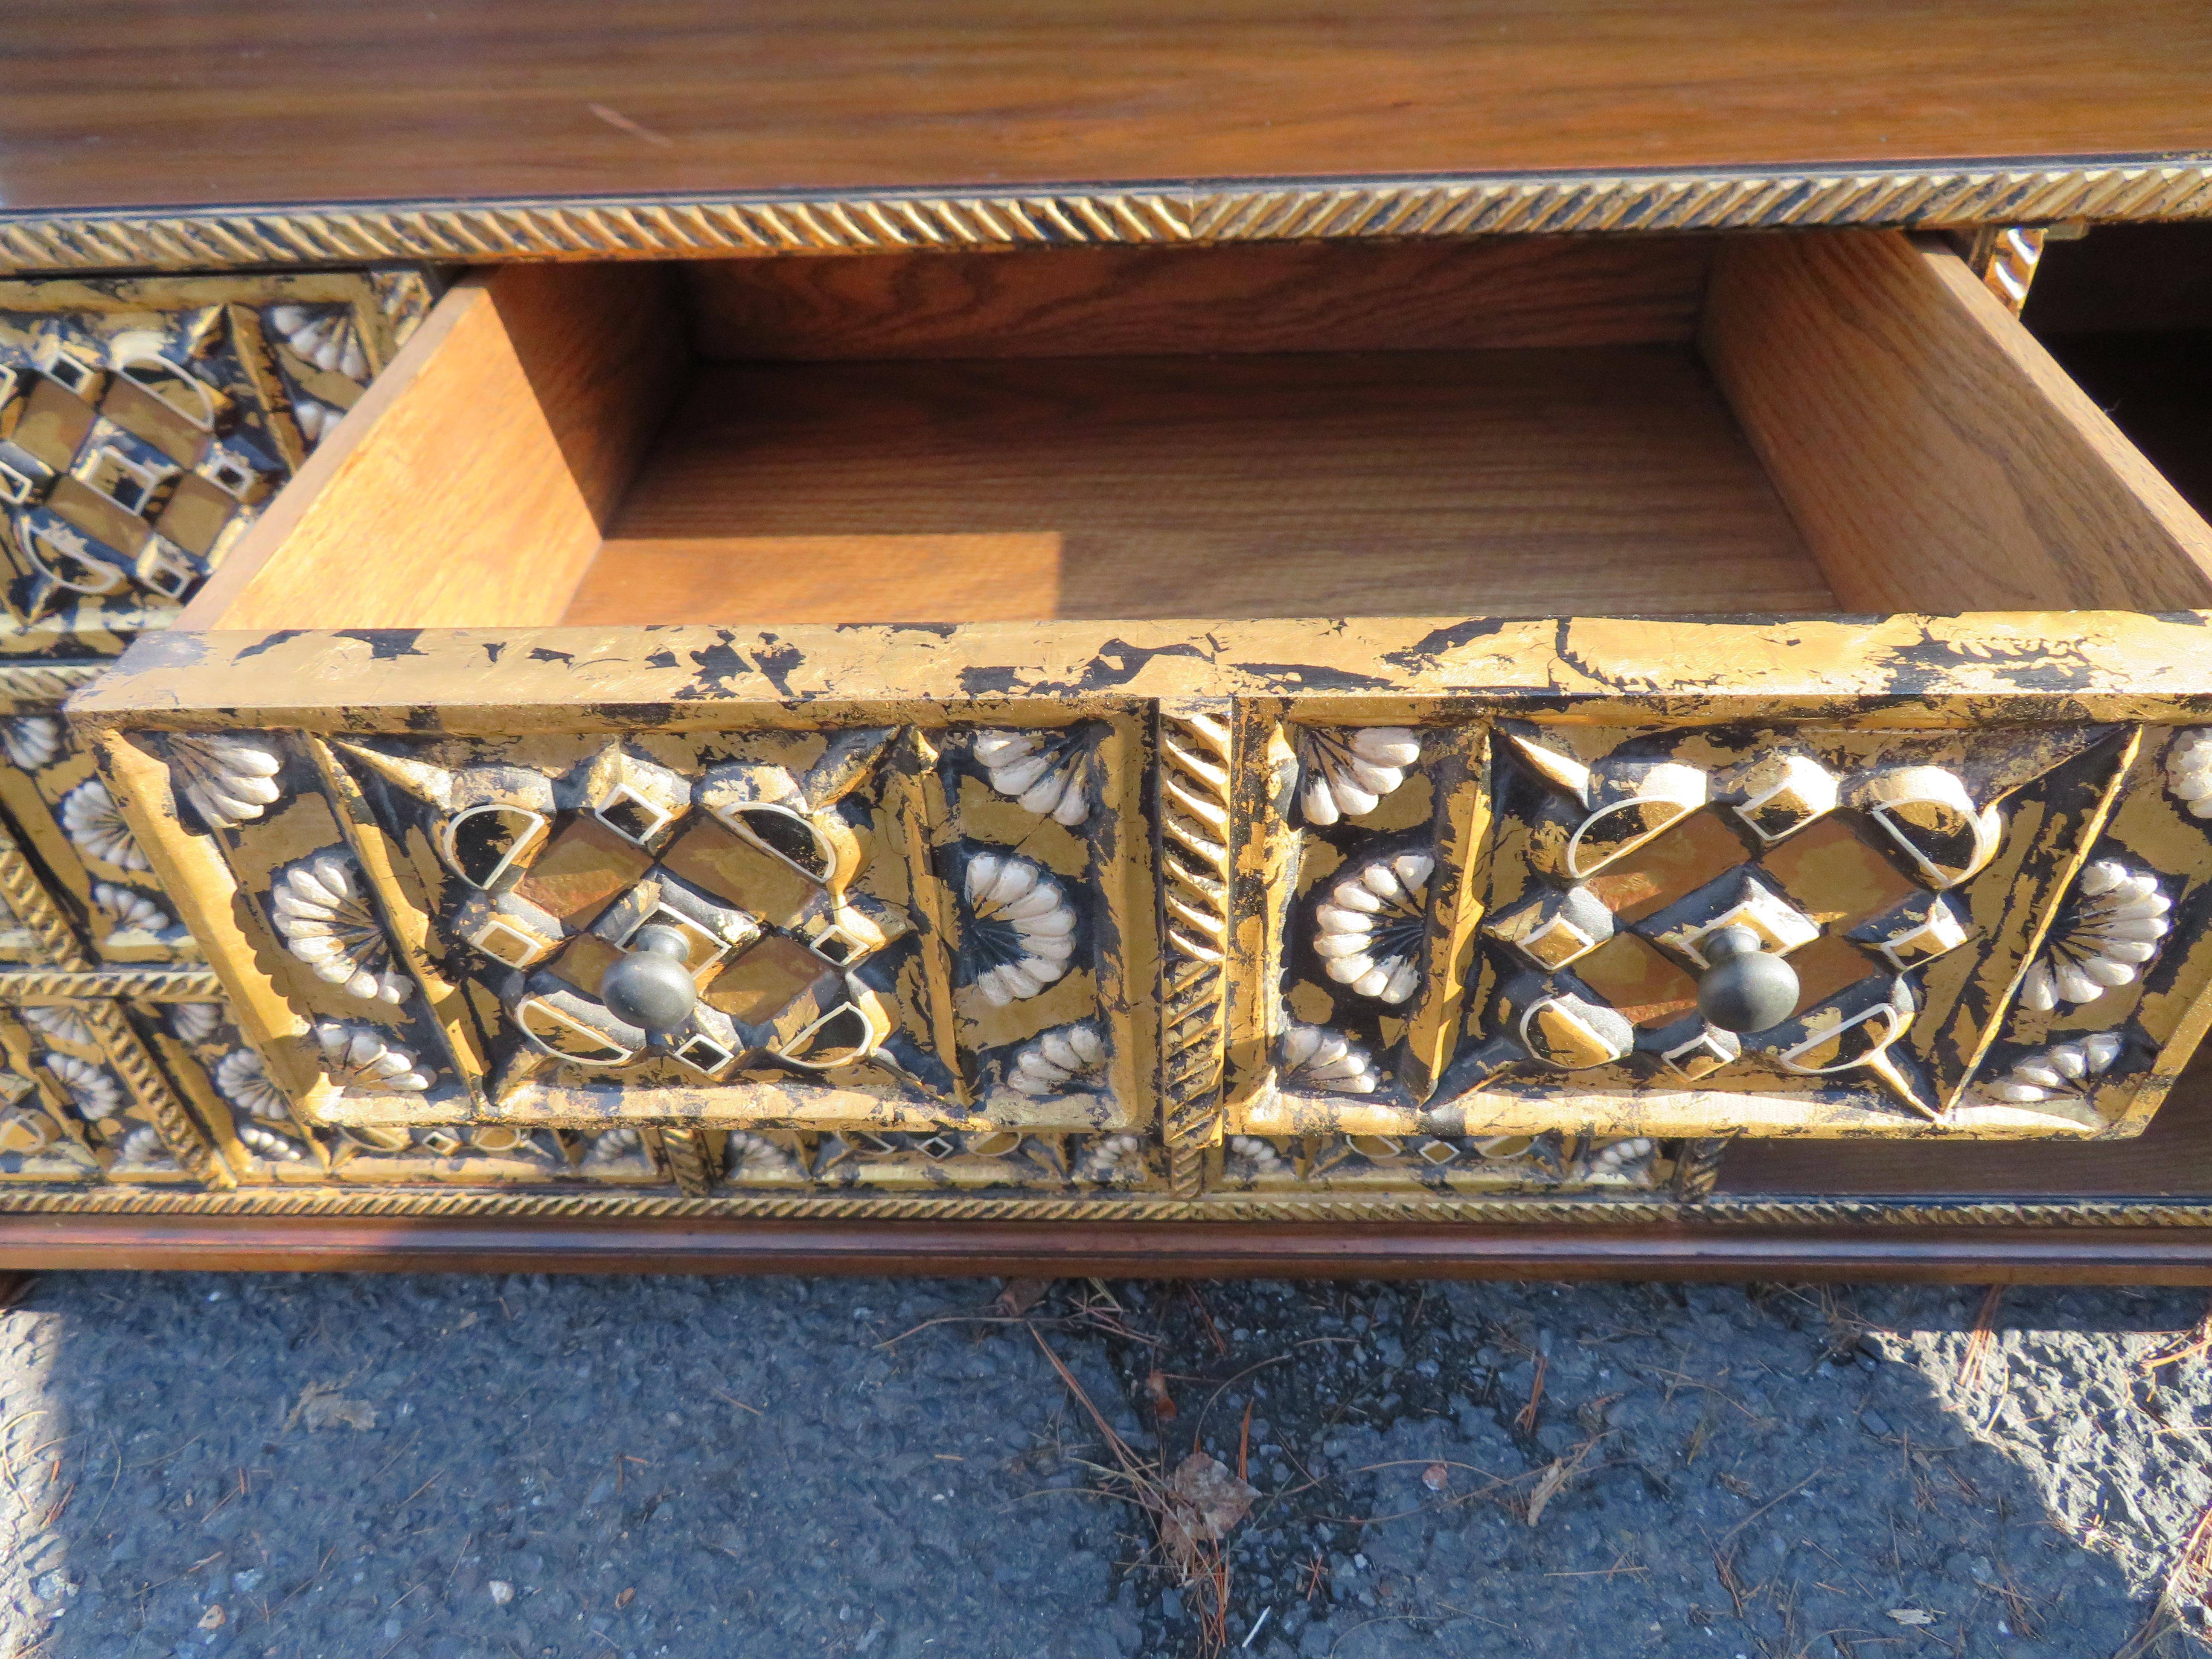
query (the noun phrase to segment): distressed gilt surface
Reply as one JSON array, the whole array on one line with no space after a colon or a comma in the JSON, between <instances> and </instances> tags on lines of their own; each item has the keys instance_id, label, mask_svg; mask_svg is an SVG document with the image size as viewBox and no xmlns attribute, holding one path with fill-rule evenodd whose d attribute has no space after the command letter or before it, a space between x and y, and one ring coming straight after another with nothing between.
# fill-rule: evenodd
<instances>
[{"instance_id":1,"label":"distressed gilt surface","mask_svg":"<svg viewBox=\"0 0 2212 1659\"><path fill-rule=\"evenodd\" d=\"M425 312L430 289L418 273L396 272L0 283L0 1187L218 1191L274 1181L361 1179L346 1148L228 1115L208 1079L239 1042L222 992L59 704L140 634L165 627Z\"/></svg>"},{"instance_id":2,"label":"distressed gilt surface","mask_svg":"<svg viewBox=\"0 0 2212 1659\"><path fill-rule=\"evenodd\" d=\"M1841 623L1458 623L826 629L750 635L707 629L173 636L143 642L118 676L72 706L152 863L234 997L237 1027L165 1048L215 1148L246 1183L632 1182L708 1200L826 1202L835 1192L1218 1206L1704 1195L1732 1134L2094 1136L2138 1132L2203 1033L2212 833L2212 694L2201 665L2206 617L2069 614ZM1698 938L1746 920L1797 967L1804 996L1784 1026L1731 1040L1694 1016ZM648 920L685 931L702 1011L659 1052L597 999L599 975Z\"/></svg>"}]
</instances>

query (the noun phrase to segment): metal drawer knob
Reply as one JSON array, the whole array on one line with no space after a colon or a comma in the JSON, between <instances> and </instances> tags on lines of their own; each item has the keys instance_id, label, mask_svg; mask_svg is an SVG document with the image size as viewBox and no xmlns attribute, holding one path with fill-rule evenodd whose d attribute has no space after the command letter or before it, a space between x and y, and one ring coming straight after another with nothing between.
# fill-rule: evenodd
<instances>
[{"instance_id":1,"label":"metal drawer knob","mask_svg":"<svg viewBox=\"0 0 2212 1659\"><path fill-rule=\"evenodd\" d=\"M678 1030L690 1018L697 1002L697 987L688 965L689 947L684 935L672 927L647 926L635 934L630 952L605 970L599 984L600 999L618 1018L655 1036Z\"/></svg>"},{"instance_id":2,"label":"metal drawer knob","mask_svg":"<svg viewBox=\"0 0 2212 1659\"><path fill-rule=\"evenodd\" d=\"M1749 927L1733 926L1718 930L1703 943L1703 953L1711 964L1698 980L1698 1004L1701 1014L1711 1025L1737 1034L1761 1031L1780 1024L1795 1011L1801 993L1797 974L1783 958L1763 951L1759 934Z\"/></svg>"}]
</instances>

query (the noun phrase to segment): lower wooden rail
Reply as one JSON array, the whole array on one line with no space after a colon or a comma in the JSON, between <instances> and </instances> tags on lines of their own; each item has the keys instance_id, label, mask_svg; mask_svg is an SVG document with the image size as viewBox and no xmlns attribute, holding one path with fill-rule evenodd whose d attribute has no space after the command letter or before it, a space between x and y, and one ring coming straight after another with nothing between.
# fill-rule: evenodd
<instances>
[{"instance_id":1,"label":"lower wooden rail","mask_svg":"<svg viewBox=\"0 0 2212 1659\"><path fill-rule=\"evenodd\" d=\"M1250 1224L620 1220L521 1223L501 1218L0 1214L0 1269L877 1273L1017 1276L1802 1279L1906 1279L1978 1283L2212 1284L2212 1227L1648 1224L1630 1226L1362 1226Z\"/></svg>"}]
</instances>

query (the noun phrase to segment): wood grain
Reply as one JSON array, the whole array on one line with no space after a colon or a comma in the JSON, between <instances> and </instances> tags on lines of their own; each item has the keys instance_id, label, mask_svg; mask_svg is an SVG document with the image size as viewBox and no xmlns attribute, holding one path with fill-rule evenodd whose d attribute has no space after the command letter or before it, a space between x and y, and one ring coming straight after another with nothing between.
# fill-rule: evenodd
<instances>
[{"instance_id":1,"label":"wood grain","mask_svg":"<svg viewBox=\"0 0 2212 1659\"><path fill-rule=\"evenodd\" d=\"M2212 532L1948 246L1885 231L1732 240L1717 254L1702 334L1706 357L1843 605L1868 611L2122 607L2159 611L2212 604Z\"/></svg>"},{"instance_id":2,"label":"wood grain","mask_svg":"<svg viewBox=\"0 0 2212 1659\"><path fill-rule=\"evenodd\" d=\"M1660 236L1645 239L1524 238L1437 244L1314 244L1060 249L1009 253L894 255L860 259L770 258L699 263L684 267L699 353L710 360L786 361L931 357L1034 357L1334 350L1439 350L1690 341L1693 335L1712 244L1710 238Z\"/></svg>"},{"instance_id":3,"label":"wood grain","mask_svg":"<svg viewBox=\"0 0 2212 1659\"><path fill-rule=\"evenodd\" d=\"M1061 594L1061 537L1048 532L929 535L796 535L726 538L624 539L607 544L581 580L561 620L564 624L634 623L647 613L679 617L726 611L734 606L781 625L856 621L856 607L866 607L867 621L925 623L949 619L1019 621L1058 615Z\"/></svg>"},{"instance_id":4,"label":"wood grain","mask_svg":"<svg viewBox=\"0 0 2212 1659\"><path fill-rule=\"evenodd\" d=\"M1385 0L1350 15L1246 0L1135 0L1109 8L1076 0L929 0L889 9L858 0L756 0L740 9L700 0L458 0L428 8L287 7L269 0L214 0L184 9L160 0L24 0L8 18L13 82L1 119L10 210L130 204L249 204L529 194L633 196L664 191L1644 167L2197 150L2212 146L2212 102L2203 96L2212 16L2197 0L2149 0L2121 9L2070 0L1929 6L1904 0L1826 0L1785 7L1717 0L1652 7L1617 0L1491 0L1452 6Z\"/></svg>"},{"instance_id":5,"label":"wood grain","mask_svg":"<svg viewBox=\"0 0 2212 1659\"><path fill-rule=\"evenodd\" d=\"M665 272L648 266L514 267L458 285L283 493L185 613L182 626L356 628L518 623L556 619L599 544L602 530L664 412L679 373L681 343Z\"/></svg>"},{"instance_id":6,"label":"wood grain","mask_svg":"<svg viewBox=\"0 0 2212 1659\"><path fill-rule=\"evenodd\" d=\"M2071 1198L2185 1197L2212 1194L2212 1053L2200 1056L2139 1137L2124 1140L2065 1144L1990 1140L1972 1144L1929 1142L1911 1146L1866 1140L1816 1147L1810 1143L1738 1139L1723 1166L1718 1191L1723 1195L1817 1194L1823 1196L1976 1196L1994 1194L2033 1200Z\"/></svg>"},{"instance_id":7,"label":"wood grain","mask_svg":"<svg viewBox=\"0 0 2212 1659\"><path fill-rule=\"evenodd\" d=\"M914 617L914 537L1056 535L1060 554L1054 617L1085 618L1808 611L1834 604L1709 380L1685 349L1624 347L1574 350L765 367L705 370L639 481L565 620L573 623L781 623L787 610L840 621L958 621L950 593L936 614ZM878 538L877 567L809 568L777 550L787 536Z\"/></svg>"},{"instance_id":8,"label":"wood grain","mask_svg":"<svg viewBox=\"0 0 2212 1659\"><path fill-rule=\"evenodd\" d=\"M1322 1279L1902 1279L1975 1284L2212 1285L2212 1228L2081 1224L2061 1226L1797 1225L1752 1228L1710 1225L1555 1226L1008 1222L616 1222L0 1213L0 1267L16 1269L741 1273L1200 1278L1265 1275Z\"/></svg>"}]
</instances>

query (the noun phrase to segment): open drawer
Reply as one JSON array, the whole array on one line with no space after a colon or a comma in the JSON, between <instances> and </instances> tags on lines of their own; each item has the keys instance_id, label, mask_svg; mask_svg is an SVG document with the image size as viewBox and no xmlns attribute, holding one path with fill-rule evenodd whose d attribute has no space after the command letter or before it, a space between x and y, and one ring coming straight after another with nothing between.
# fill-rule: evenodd
<instances>
[{"instance_id":1,"label":"open drawer","mask_svg":"<svg viewBox=\"0 0 2212 1659\"><path fill-rule=\"evenodd\" d=\"M282 1127L635 1127L753 1185L870 1179L896 1165L917 1185L992 1185L1017 1156L1079 1183L1480 1182L1539 1146L1581 1147L1592 1181L1669 1141L1753 1135L2084 1137L2139 1133L2202 1035L2211 965L2212 534L1942 244L1847 234L1398 248L1191 249L508 269L455 287L168 635L143 641L71 708L255 1047L210 1109Z\"/></svg>"}]
</instances>

